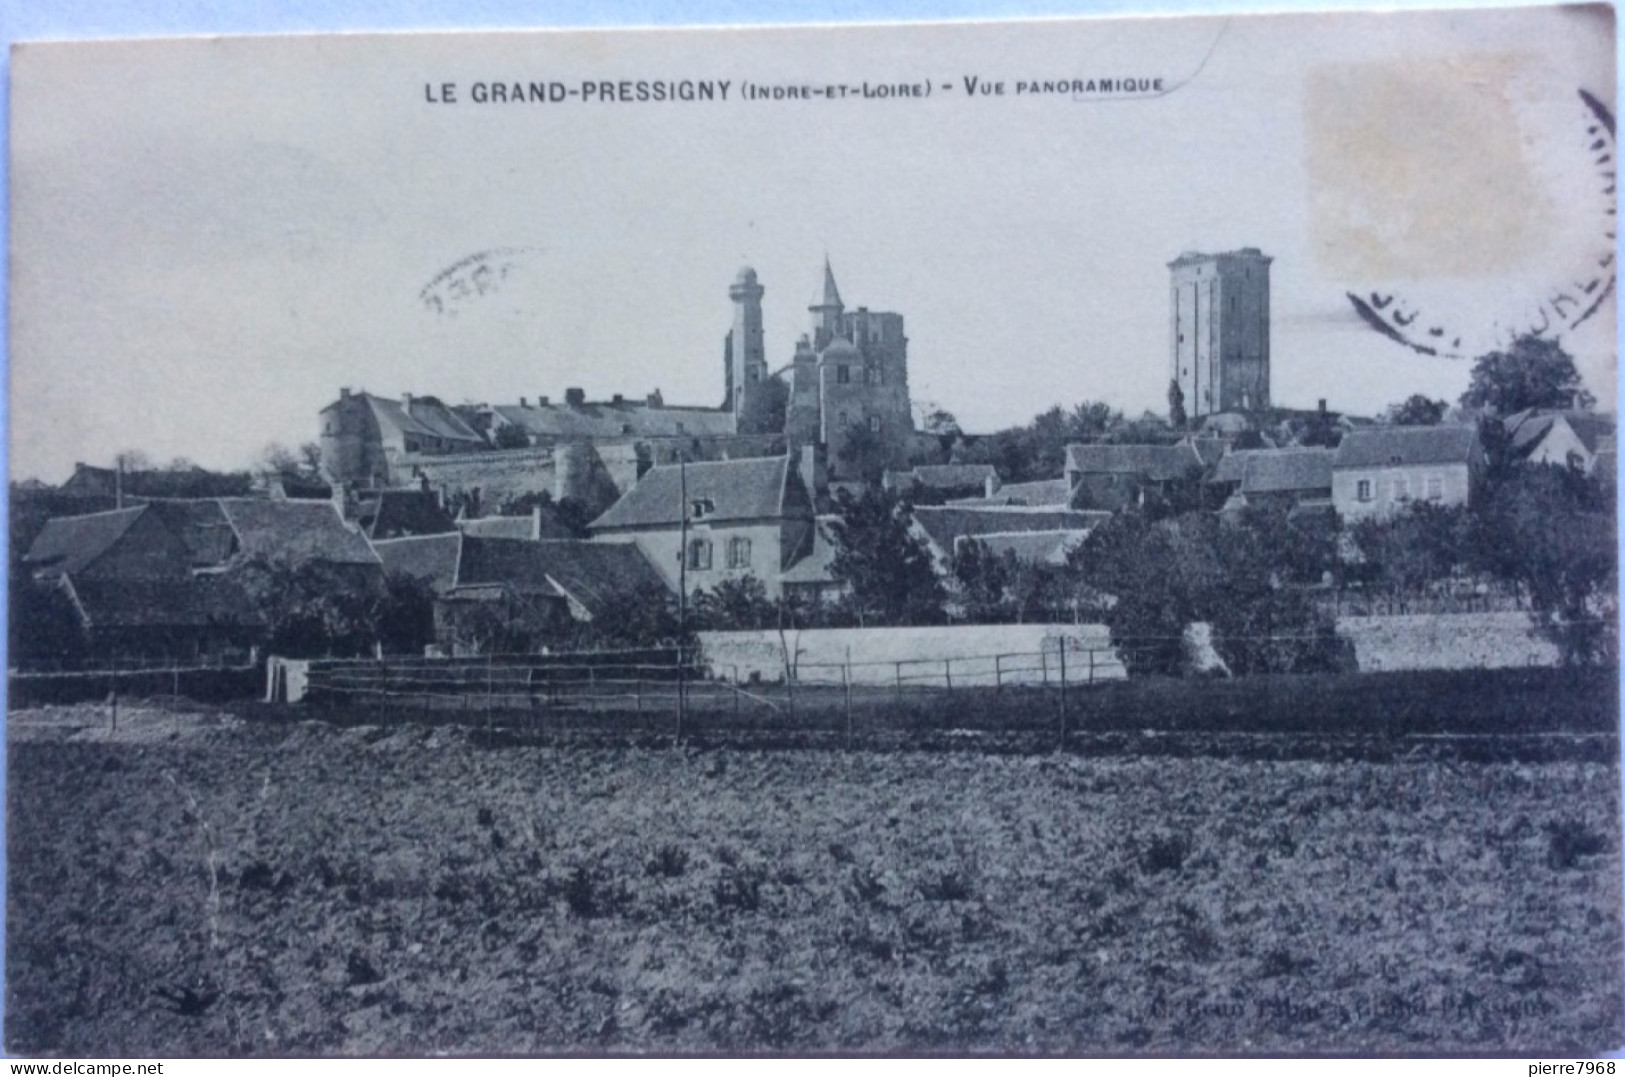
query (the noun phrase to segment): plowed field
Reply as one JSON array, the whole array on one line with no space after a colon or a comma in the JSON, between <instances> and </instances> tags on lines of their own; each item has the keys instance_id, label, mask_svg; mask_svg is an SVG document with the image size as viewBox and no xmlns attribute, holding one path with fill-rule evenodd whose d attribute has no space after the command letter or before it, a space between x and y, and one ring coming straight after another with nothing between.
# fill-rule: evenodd
<instances>
[{"instance_id":1,"label":"plowed field","mask_svg":"<svg viewBox=\"0 0 1625 1077\"><path fill-rule=\"evenodd\" d=\"M467 729L248 722L222 714L123 708L116 734L99 707L13 712L9 735L6 1048L14 1054L96 1056L391 1053L969 1051L1056 1053L1595 1052L1621 1044L1621 879L1617 766L1583 762L1387 761L949 753L480 747Z\"/></svg>"}]
</instances>

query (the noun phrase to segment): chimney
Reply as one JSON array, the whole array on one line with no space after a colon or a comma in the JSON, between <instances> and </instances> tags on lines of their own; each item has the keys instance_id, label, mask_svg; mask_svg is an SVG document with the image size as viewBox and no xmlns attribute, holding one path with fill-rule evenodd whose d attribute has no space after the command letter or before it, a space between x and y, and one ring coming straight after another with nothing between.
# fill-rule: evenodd
<instances>
[{"instance_id":1,"label":"chimney","mask_svg":"<svg viewBox=\"0 0 1625 1077\"><path fill-rule=\"evenodd\" d=\"M612 404L618 406L622 405L624 402L624 396L620 393L614 393L612 399Z\"/></svg>"},{"instance_id":2,"label":"chimney","mask_svg":"<svg viewBox=\"0 0 1625 1077\"><path fill-rule=\"evenodd\" d=\"M409 392L402 394L402 406L409 412L413 403L413 395Z\"/></svg>"},{"instance_id":3,"label":"chimney","mask_svg":"<svg viewBox=\"0 0 1625 1077\"><path fill-rule=\"evenodd\" d=\"M537 408L545 408L550 406L550 398L546 395L542 395L537 398Z\"/></svg>"},{"instance_id":4,"label":"chimney","mask_svg":"<svg viewBox=\"0 0 1625 1077\"><path fill-rule=\"evenodd\" d=\"M647 407L654 409L658 409L663 407L663 396L658 388L647 396L646 401Z\"/></svg>"},{"instance_id":5,"label":"chimney","mask_svg":"<svg viewBox=\"0 0 1625 1077\"><path fill-rule=\"evenodd\" d=\"M827 479L815 446L811 445L803 445L800 451L800 456L797 466L798 473L809 495L816 500L821 492L827 487Z\"/></svg>"},{"instance_id":6,"label":"chimney","mask_svg":"<svg viewBox=\"0 0 1625 1077\"><path fill-rule=\"evenodd\" d=\"M1327 412L1327 402L1325 398L1320 398L1318 401L1318 411L1321 416L1325 416Z\"/></svg>"},{"instance_id":7,"label":"chimney","mask_svg":"<svg viewBox=\"0 0 1625 1077\"><path fill-rule=\"evenodd\" d=\"M340 399L341 401L350 399L351 394L351 390L349 386L342 386L340 389Z\"/></svg>"},{"instance_id":8,"label":"chimney","mask_svg":"<svg viewBox=\"0 0 1625 1077\"><path fill-rule=\"evenodd\" d=\"M519 399L519 405L522 409L528 407L527 397L521 396Z\"/></svg>"},{"instance_id":9,"label":"chimney","mask_svg":"<svg viewBox=\"0 0 1625 1077\"><path fill-rule=\"evenodd\" d=\"M567 405L571 407L580 407L584 405L585 401L585 394L582 388L573 387L567 388L565 396Z\"/></svg>"}]
</instances>

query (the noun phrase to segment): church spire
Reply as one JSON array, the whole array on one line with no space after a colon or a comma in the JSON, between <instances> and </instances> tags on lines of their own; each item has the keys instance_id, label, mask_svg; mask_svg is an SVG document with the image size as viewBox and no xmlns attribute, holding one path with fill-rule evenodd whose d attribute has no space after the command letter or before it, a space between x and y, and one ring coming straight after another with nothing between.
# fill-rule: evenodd
<instances>
[{"instance_id":1,"label":"church spire","mask_svg":"<svg viewBox=\"0 0 1625 1077\"><path fill-rule=\"evenodd\" d=\"M839 310L845 308L839 295L827 254L824 259L823 276L823 286L822 307L833 307Z\"/></svg>"},{"instance_id":2,"label":"church spire","mask_svg":"<svg viewBox=\"0 0 1625 1077\"><path fill-rule=\"evenodd\" d=\"M838 292L829 260L826 253L823 270L823 284L821 300L808 308L813 315L813 339L815 349L821 350L833 339L841 335L841 323L844 306Z\"/></svg>"}]
</instances>

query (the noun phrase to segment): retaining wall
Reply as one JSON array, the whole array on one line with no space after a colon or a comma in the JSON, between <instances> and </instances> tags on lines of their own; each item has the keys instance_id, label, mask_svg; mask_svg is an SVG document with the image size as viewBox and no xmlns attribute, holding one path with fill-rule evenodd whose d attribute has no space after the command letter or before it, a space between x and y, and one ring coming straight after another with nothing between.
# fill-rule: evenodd
<instances>
[{"instance_id":1,"label":"retaining wall","mask_svg":"<svg viewBox=\"0 0 1625 1077\"><path fill-rule=\"evenodd\" d=\"M726 679L777 681L784 678L787 649L799 683L842 683L842 665L849 663L852 683L875 685L947 685L972 685L1061 683L1063 645L1066 684L1125 679L1127 673L1111 644L1108 629L1102 625L983 625L892 628L811 629L780 634L775 631L699 632L704 662L712 675Z\"/></svg>"},{"instance_id":2,"label":"retaining wall","mask_svg":"<svg viewBox=\"0 0 1625 1077\"><path fill-rule=\"evenodd\" d=\"M1558 648L1534 632L1529 614L1520 611L1449 614L1425 614L1338 618L1338 634L1352 643L1360 671L1483 669L1560 665Z\"/></svg>"}]
</instances>

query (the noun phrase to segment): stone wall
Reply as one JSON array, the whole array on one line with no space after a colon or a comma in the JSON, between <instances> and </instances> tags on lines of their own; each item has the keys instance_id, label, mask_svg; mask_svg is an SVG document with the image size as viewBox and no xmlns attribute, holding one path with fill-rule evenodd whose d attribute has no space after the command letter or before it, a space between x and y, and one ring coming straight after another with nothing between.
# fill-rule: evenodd
<instances>
[{"instance_id":1,"label":"stone wall","mask_svg":"<svg viewBox=\"0 0 1625 1077\"><path fill-rule=\"evenodd\" d=\"M954 687L1011 684L1061 683L1063 644L1066 684L1125 679L1126 671L1110 644L1109 631L1102 625L993 625L789 630L782 639L777 631L705 632L699 634L705 661L712 675L727 679L776 681L784 678L787 648L800 683L842 683L842 665L849 662L852 683L891 686L900 678L905 686L946 686L950 676Z\"/></svg>"},{"instance_id":2,"label":"stone wall","mask_svg":"<svg viewBox=\"0 0 1625 1077\"><path fill-rule=\"evenodd\" d=\"M1397 670L1497 668L1559 665L1558 648L1534 632L1527 612L1490 612L1484 613L1396 615L1368 617L1341 617L1337 623L1339 635L1352 643L1360 671Z\"/></svg>"}]
</instances>

